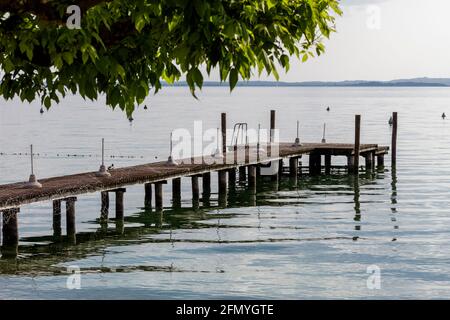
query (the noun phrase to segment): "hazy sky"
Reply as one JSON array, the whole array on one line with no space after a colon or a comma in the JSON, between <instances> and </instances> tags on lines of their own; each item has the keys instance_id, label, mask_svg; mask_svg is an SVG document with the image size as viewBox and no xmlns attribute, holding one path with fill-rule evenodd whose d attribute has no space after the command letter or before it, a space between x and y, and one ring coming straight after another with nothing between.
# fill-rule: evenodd
<instances>
[{"instance_id":1,"label":"hazy sky","mask_svg":"<svg viewBox=\"0 0 450 320\"><path fill-rule=\"evenodd\" d=\"M290 72L282 77L281 81L334 80L387 80L396 78L429 77L450 77L450 0L341 0L344 15L337 20L337 31L326 44L327 51L325 55L302 64L296 61L292 65Z\"/></svg>"}]
</instances>

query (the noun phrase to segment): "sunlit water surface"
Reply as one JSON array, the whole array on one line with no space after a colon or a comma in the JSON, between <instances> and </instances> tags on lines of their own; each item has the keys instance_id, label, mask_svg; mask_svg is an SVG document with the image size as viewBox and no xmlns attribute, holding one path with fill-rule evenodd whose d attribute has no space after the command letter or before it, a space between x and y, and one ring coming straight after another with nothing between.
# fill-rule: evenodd
<instances>
[{"instance_id":1,"label":"sunlit water surface","mask_svg":"<svg viewBox=\"0 0 450 320\"><path fill-rule=\"evenodd\" d=\"M147 100L148 110L138 109L131 125L122 112L105 108L104 102L92 103L73 96L41 116L38 104L31 105L14 102L0 102L0 183L18 182L29 178L29 159L24 154L31 143L35 145L37 177L48 177L95 170L99 167L99 140L106 137L107 162L117 167L144 163L167 158L170 131L177 128L193 129L195 120L202 120L204 129L219 127L221 112L227 112L229 124L247 121L250 127L269 126L269 109L277 109L277 121L282 141L294 141L297 119L301 121L301 141L318 142L322 139L322 125L327 122L327 142L352 142L354 130L354 114L362 114L362 142L390 145L391 130L387 122L392 111L399 111L399 135L398 166L394 175L387 158L385 170L368 176L362 172L359 181L337 172L330 177L302 177L296 184L285 177L279 185L261 181L255 198L243 184L229 191L228 208L217 208L217 178L213 175L213 194L209 207L202 203L197 211L192 208L189 179L183 179L183 209L171 209L170 183L165 186L165 209L163 214L143 210L143 186L129 186L125 195L125 230L121 235L112 219L107 227L99 225L100 194L80 195L76 204L78 245L52 243L52 208L50 202L22 206L19 217L20 253L18 261L0 259L0 299L45 299L49 298L104 299L132 299L265 298L269 299L362 298L450 298L450 123L439 118L444 110L450 115L450 90L443 88L430 89L414 88L389 89L339 88L238 88L231 96L226 88L205 88L196 102L185 88L165 88L160 94ZM67 288L67 268L73 266L81 269L81 290ZM368 269L381 271L381 288L368 287ZM345 164L345 159L336 158L334 164Z\"/></svg>"}]
</instances>

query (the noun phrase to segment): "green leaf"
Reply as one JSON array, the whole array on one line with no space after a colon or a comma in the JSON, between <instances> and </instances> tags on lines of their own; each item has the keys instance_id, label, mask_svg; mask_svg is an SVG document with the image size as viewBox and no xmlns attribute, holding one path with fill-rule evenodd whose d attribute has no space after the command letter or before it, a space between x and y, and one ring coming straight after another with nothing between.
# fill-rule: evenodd
<instances>
[{"instance_id":1,"label":"green leaf","mask_svg":"<svg viewBox=\"0 0 450 320\"><path fill-rule=\"evenodd\" d=\"M230 72L229 83L230 87L230 91L233 91L238 81L238 72L236 68L232 68Z\"/></svg>"}]
</instances>

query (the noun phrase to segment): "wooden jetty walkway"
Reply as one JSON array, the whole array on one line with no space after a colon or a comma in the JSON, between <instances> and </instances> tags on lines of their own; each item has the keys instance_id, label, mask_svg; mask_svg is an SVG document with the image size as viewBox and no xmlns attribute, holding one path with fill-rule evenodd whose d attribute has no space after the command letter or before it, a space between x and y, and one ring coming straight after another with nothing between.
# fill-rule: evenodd
<instances>
[{"instance_id":1,"label":"wooden jetty walkway","mask_svg":"<svg viewBox=\"0 0 450 320\"><path fill-rule=\"evenodd\" d=\"M260 146L252 145L236 147L230 151L226 145L222 144L222 153L221 157L207 156L178 160L178 166L164 161L109 170L110 176L99 177L96 171L39 180L42 188L28 188L25 182L0 185L0 211L3 215L3 230L2 256L16 256L19 238L18 227L18 215L21 206L42 201L53 201L53 228L55 237L61 237L61 203L66 202L66 230L69 241L75 242L75 203L79 195L97 192L101 193L101 205L100 219L104 221L108 219L110 193L115 193L116 201L116 220L124 220L124 194L128 185L143 184L145 192L145 206L151 209L154 189L155 210L163 210L163 185L172 180L172 197L174 202L181 202L181 178L187 177L191 178L193 200L200 199L199 178L202 179L203 197L211 195L211 172L218 172L218 190L219 203L226 202L228 184L235 184L238 172L241 181L246 178L248 186L256 191L257 178L260 174L262 164L279 162L279 170L272 175L270 179L279 179L283 171L283 161L287 160L289 164L289 175L293 178L299 177L299 161L305 155L309 155L309 175L330 174L333 156L346 156L349 173L359 173L359 158L364 157L366 170L374 170L376 160L378 166L384 167L384 156L389 152L389 147L375 144L360 144L360 116L355 117L355 144L321 143L281 143L276 146L271 145L262 153ZM226 116L222 113L222 140L226 142ZM271 130L275 129L275 112L271 111Z\"/></svg>"}]
</instances>

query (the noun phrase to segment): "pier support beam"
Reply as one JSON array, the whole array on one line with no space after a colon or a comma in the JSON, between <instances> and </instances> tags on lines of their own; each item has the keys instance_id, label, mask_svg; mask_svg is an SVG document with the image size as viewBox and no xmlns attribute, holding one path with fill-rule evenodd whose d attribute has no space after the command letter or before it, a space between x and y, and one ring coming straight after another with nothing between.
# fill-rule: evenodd
<instances>
[{"instance_id":1,"label":"pier support beam","mask_svg":"<svg viewBox=\"0 0 450 320\"><path fill-rule=\"evenodd\" d=\"M225 170L220 170L222 171L218 171L219 195L218 196L219 203L219 206L225 207L226 206L227 198L227 171Z\"/></svg>"},{"instance_id":2,"label":"pier support beam","mask_svg":"<svg viewBox=\"0 0 450 320\"><path fill-rule=\"evenodd\" d=\"M122 188L114 190L115 194L116 204L115 202L116 212L116 220L123 220L124 218L124 194L126 191L126 189L125 188Z\"/></svg>"},{"instance_id":3,"label":"pier support beam","mask_svg":"<svg viewBox=\"0 0 450 320\"><path fill-rule=\"evenodd\" d=\"M348 172L349 174L354 173L355 169L354 159L355 159L353 155L348 155L347 158L347 164Z\"/></svg>"},{"instance_id":4,"label":"pier support beam","mask_svg":"<svg viewBox=\"0 0 450 320\"><path fill-rule=\"evenodd\" d=\"M228 170L228 177L229 185L231 186L235 186L236 184L236 180L237 170L236 168L232 168Z\"/></svg>"},{"instance_id":5,"label":"pier support beam","mask_svg":"<svg viewBox=\"0 0 450 320\"><path fill-rule=\"evenodd\" d=\"M241 166L240 168L239 166L239 181L241 182L245 182L247 177L246 168L245 166Z\"/></svg>"},{"instance_id":6,"label":"pier support beam","mask_svg":"<svg viewBox=\"0 0 450 320\"><path fill-rule=\"evenodd\" d=\"M385 165L384 161L385 157L385 155L384 154L381 154L377 155L377 165L379 168L383 168Z\"/></svg>"},{"instance_id":7,"label":"pier support beam","mask_svg":"<svg viewBox=\"0 0 450 320\"><path fill-rule=\"evenodd\" d=\"M289 174L291 178L297 177L298 175L298 162L299 162L297 157L293 157L289 159Z\"/></svg>"},{"instance_id":8,"label":"pier support beam","mask_svg":"<svg viewBox=\"0 0 450 320\"><path fill-rule=\"evenodd\" d=\"M280 178L283 176L284 167L282 166L284 166L284 162L283 159L280 159L279 162L278 170L278 174Z\"/></svg>"},{"instance_id":9,"label":"pier support beam","mask_svg":"<svg viewBox=\"0 0 450 320\"><path fill-rule=\"evenodd\" d=\"M209 171L208 173L204 173L202 176L202 196L203 206L208 207L210 206L211 186L211 174Z\"/></svg>"},{"instance_id":10,"label":"pier support beam","mask_svg":"<svg viewBox=\"0 0 450 320\"><path fill-rule=\"evenodd\" d=\"M101 194L101 211L100 220L102 221L106 221L108 220L109 210L109 192L107 191L102 191Z\"/></svg>"},{"instance_id":11,"label":"pier support beam","mask_svg":"<svg viewBox=\"0 0 450 320\"><path fill-rule=\"evenodd\" d=\"M192 197L193 201L194 201L198 202L200 198L199 183L199 177L197 176L193 176L191 177L192 191Z\"/></svg>"},{"instance_id":12,"label":"pier support beam","mask_svg":"<svg viewBox=\"0 0 450 320\"><path fill-rule=\"evenodd\" d=\"M56 241L60 240L62 234L61 219L61 200L54 200L53 203L53 235Z\"/></svg>"},{"instance_id":13,"label":"pier support beam","mask_svg":"<svg viewBox=\"0 0 450 320\"><path fill-rule=\"evenodd\" d=\"M75 244L76 242L76 232L75 211L75 203L78 199L75 197L72 197L64 199L66 203L66 230L68 239L70 243Z\"/></svg>"},{"instance_id":14,"label":"pier support beam","mask_svg":"<svg viewBox=\"0 0 450 320\"><path fill-rule=\"evenodd\" d=\"M321 156L320 154L315 152L311 152L309 156L309 167L310 175L320 175L321 171Z\"/></svg>"},{"instance_id":15,"label":"pier support beam","mask_svg":"<svg viewBox=\"0 0 450 320\"><path fill-rule=\"evenodd\" d=\"M326 154L325 157L325 173L326 175L330 175L331 173L331 160L332 158L330 154Z\"/></svg>"},{"instance_id":16,"label":"pier support beam","mask_svg":"<svg viewBox=\"0 0 450 320\"><path fill-rule=\"evenodd\" d=\"M146 183L145 185L144 183L145 193L145 197L144 204L145 208L151 208L152 206L152 184L150 183Z\"/></svg>"},{"instance_id":17,"label":"pier support beam","mask_svg":"<svg viewBox=\"0 0 450 320\"><path fill-rule=\"evenodd\" d=\"M372 171L374 168L374 153L372 153L370 152L364 156L365 160L366 171Z\"/></svg>"},{"instance_id":18,"label":"pier support beam","mask_svg":"<svg viewBox=\"0 0 450 320\"><path fill-rule=\"evenodd\" d=\"M155 184L155 209L158 211L162 211L163 209L163 184L164 186L165 182L158 182L156 183Z\"/></svg>"},{"instance_id":19,"label":"pier support beam","mask_svg":"<svg viewBox=\"0 0 450 320\"><path fill-rule=\"evenodd\" d=\"M179 208L181 205L181 178L176 178L172 180L172 201L173 205L175 208Z\"/></svg>"},{"instance_id":20,"label":"pier support beam","mask_svg":"<svg viewBox=\"0 0 450 320\"><path fill-rule=\"evenodd\" d=\"M248 184L250 188L255 190L256 192L257 173L256 170L257 166L255 165L252 165L248 166Z\"/></svg>"},{"instance_id":21,"label":"pier support beam","mask_svg":"<svg viewBox=\"0 0 450 320\"><path fill-rule=\"evenodd\" d=\"M2 226L3 240L1 251L2 257L7 258L13 258L17 257L18 253L18 244L19 240L18 229L18 220L17 215L20 211L19 207L3 211L3 222Z\"/></svg>"}]
</instances>

